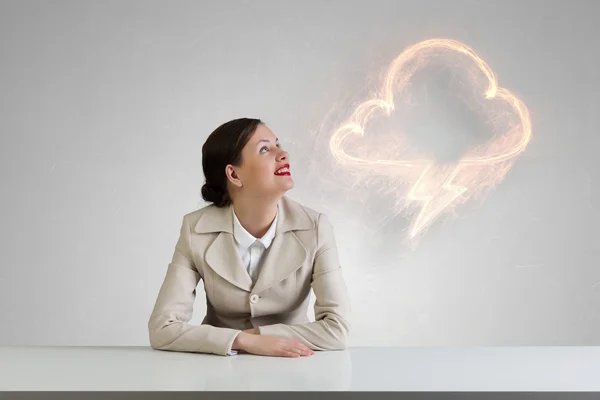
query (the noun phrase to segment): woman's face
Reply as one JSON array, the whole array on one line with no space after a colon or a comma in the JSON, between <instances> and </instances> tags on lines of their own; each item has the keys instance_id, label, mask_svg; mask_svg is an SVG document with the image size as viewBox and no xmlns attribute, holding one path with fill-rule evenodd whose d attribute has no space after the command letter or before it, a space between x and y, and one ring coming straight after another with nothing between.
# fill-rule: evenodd
<instances>
[{"instance_id":1,"label":"woman's face","mask_svg":"<svg viewBox=\"0 0 600 400\"><path fill-rule=\"evenodd\" d=\"M227 165L227 173L232 184L243 191L245 197L273 197L280 196L295 186L291 174L288 153L281 148L275 135L267 126L260 123L242 151L242 161L240 166L236 167L231 165Z\"/></svg>"}]
</instances>

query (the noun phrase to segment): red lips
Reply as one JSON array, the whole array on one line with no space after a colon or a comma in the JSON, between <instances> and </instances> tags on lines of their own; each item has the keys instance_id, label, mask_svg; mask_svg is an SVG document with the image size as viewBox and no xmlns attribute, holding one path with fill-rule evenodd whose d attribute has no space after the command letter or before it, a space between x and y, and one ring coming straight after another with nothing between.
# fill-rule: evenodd
<instances>
[{"instance_id":1,"label":"red lips","mask_svg":"<svg viewBox=\"0 0 600 400\"><path fill-rule=\"evenodd\" d=\"M290 176L291 174L289 171L290 166L289 164L285 164L279 168L275 171L275 174L279 176ZM287 171L283 172L278 172L285 169L287 169Z\"/></svg>"}]
</instances>

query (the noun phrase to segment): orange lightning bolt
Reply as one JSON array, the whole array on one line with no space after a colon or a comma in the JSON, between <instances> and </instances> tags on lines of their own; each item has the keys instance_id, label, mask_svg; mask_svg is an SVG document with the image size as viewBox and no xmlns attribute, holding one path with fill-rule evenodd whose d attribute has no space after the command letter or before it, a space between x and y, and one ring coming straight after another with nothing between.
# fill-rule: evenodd
<instances>
[{"instance_id":1,"label":"orange lightning bolt","mask_svg":"<svg viewBox=\"0 0 600 400\"><path fill-rule=\"evenodd\" d=\"M519 154L524 151L531 138L531 123L529 113L523 102L506 89L498 87L498 82L491 68L465 44L449 39L430 39L409 47L392 62L385 77L382 89L377 96L360 104L346 121L333 131L329 143L329 150L336 161L344 166L353 166L367 178L373 173L386 177L391 188L397 188L399 182L411 184L405 202L398 202L400 208L405 208L409 203L419 202L422 208L412 222L409 233L411 239L417 236L441 214L457 204L466 201L470 196L498 183L502 180ZM487 110L493 116L490 120L496 134L494 140L485 146L471 149L456 163L447 167L438 166L431 158L424 156L412 156L405 159L393 159L382 154L366 157L371 149L364 147L359 139L364 137L366 124L377 116L389 117L396 108L395 101L406 102L408 97L404 94L413 75L440 55L455 55L463 60L462 68L469 72L469 82L477 88L481 87ZM396 154L406 154L410 147L401 136L396 139L397 145L384 150ZM351 142L354 150L352 155L346 151Z\"/></svg>"}]
</instances>

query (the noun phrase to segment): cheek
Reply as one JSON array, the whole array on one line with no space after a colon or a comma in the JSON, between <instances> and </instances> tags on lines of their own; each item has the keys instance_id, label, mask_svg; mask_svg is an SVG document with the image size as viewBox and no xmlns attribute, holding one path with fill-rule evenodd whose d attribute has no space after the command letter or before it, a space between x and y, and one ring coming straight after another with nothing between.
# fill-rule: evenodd
<instances>
[{"instance_id":1,"label":"cheek","mask_svg":"<svg viewBox=\"0 0 600 400\"><path fill-rule=\"evenodd\" d=\"M274 167L270 164L265 163L265 165L262 165L259 173L262 178L263 181L267 183L271 181L274 177L273 172Z\"/></svg>"},{"instance_id":2,"label":"cheek","mask_svg":"<svg viewBox=\"0 0 600 400\"><path fill-rule=\"evenodd\" d=\"M253 165L250 171L251 178L256 184L256 186L262 186L270 184L272 181L274 176L273 173L273 166L269 163L265 162L261 162Z\"/></svg>"}]
</instances>

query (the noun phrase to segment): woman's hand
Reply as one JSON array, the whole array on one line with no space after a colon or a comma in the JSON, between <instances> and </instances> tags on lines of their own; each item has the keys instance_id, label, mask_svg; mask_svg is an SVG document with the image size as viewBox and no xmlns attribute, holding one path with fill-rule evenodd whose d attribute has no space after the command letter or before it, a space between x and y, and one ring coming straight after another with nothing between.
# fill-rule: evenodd
<instances>
[{"instance_id":1,"label":"woman's hand","mask_svg":"<svg viewBox=\"0 0 600 400\"><path fill-rule=\"evenodd\" d=\"M315 352L302 343L296 340L267 335L260 335L257 329L242 331L236 338L231 349L238 350L242 350L248 353L257 355L283 357L289 357L296 358L302 356L311 356ZM257 333L251 333L248 331L257 331Z\"/></svg>"}]
</instances>

